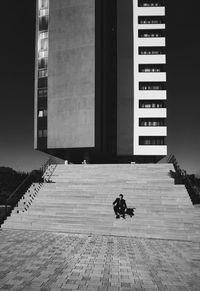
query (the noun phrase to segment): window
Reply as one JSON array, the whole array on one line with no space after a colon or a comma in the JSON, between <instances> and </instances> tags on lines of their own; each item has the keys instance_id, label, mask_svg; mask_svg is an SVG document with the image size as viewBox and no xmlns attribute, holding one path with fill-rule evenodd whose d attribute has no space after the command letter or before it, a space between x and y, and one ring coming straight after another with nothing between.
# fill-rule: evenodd
<instances>
[{"instance_id":1,"label":"window","mask_svg":"<svg viewBox=\"0 0 200 291\"><path fill-rule=\"evenodd\" d=\"M49 0L39 0L39 10L48 9L49 5Z\"/></svg>"},{"instance_id":2,"label":"window","mask_svg":"<svg viewBox=\"0 0 200 291\"><path fill-rule=\"evenodd\" d=\"M138 23L141 24L164 24L165 22L165 17L163 16L139 16L138 19Z\"/></svg>"},{"instance_id":3,"label":"window","mask_svg":"<svg viewBox=\"0 0 200 291\"><path fill-rule=\"evenodd\" d=\"M166 54L166 50L165 47L139 47L139 55L153 55Z\"/></svg>"},{"instance_id":4,"label":"window","mask_svg":"<svg viewBox=\"0 0 200 291\"><path fill-rule=\"evenodd\" d=\"M140 136L139 139L139 145L155 146L164 145L166 144L166 137L162 136Z\"/></svg>"},{"instance_id":5,"label":"window","mask_svg":"<svg viewBox=\"0 0 200 291\"><path fill-rule=\"evenodd\" d=\"M44 15L44 16L39 17L39 30L42 31L47 31L48 30L48 26L49 16L48 15Z\"/></svg>"},{"instance_id":6,"label":"window","mask_svg":"<svg viewBox=\"0 0 200 291\"><path fill-rule=\"evenodd\" d=\"M164 82L139 82L139 90L166 90L166 83Z\"/></svg>"},{"instance_id":7,"label":"window","mask_svg":"<svg viewBox=\"0 0 200 291\"><path fill-rule=\"evenodd\" d=\"M48 33L47 31L45 32L41 32L39 35L39 43L38 47L39 51L43 51L48 50Z\"/></svg>"},{"instance_id":8,"label":"window","mask_svg":"<svg viewBox=\"0 0 200 291\"><path fill-rule=\"evenodd\" d=\"M139 30L138 32L138 36L141 38L150 38L165 37L165 30L161 29L151 29L153 30L147 29L149 30Z\"/></svg>"},{"instance_id":9,"label":"window","mask_svg":"<svg viewBox=\"0 0 200 291\"><path fill-rule=\"evenodd\" d=\"M164 100L140 100L139 103L139 108L146 108L144 109L149 108L166 108L166 101Z\"/></svg>"},{"instance_id":10,"label":"window","mask_svg":"<svg viewBox=\"0 0 200 291\"><path fill-rule=\"evenodd\" d=\"M152 73L159 72L166 72L165 64L140 64L139 67L139 72L147 73L154 72Z\"/></svg>"},{"instance_id":11,"label":"window","mask_svg":"<svg viewBox=\"0 0 200 291\"><path fill-rule=\"evenodd\" d=\"M47 117L47 109L42 109L44 110L39 110L38 113L38 117L40 118Z\"/></svg>"},{"instance_id":12,"label":"window","mask_svg":"<svg viewBox=\"0 0 200 291\"><path fill-rule=\"evenodd\" d=\"M38 53L38 57L39 59L43 58L47 58L48 56L48 51L39 51Z\"/></svg>"},{"instance_id":13,"label":"window","mask_svg":"<svg viewBox=\"0 0 200 291\"><path fill-rule=\"evenodd\" d=\"M46 30L45 32L41 32L39 35L39 39L43 39L48 38L48 33Z\"/></svg>"},{"instance_id":14,"label":"window","mask_svg":"<svg viewBox=\"0 0 200 291\"><path fill-rule=\"evenodd\" d=\"M39 16L41 17L45 16L49 14L49 0L39 0Z\"/></svg>"},{"instance_id":15,"label":"window","mask_svg":"<svg viewBox=\"0 0 200 291\"><path fill-rule=\"evenodd\" d=\"M47 97L47 89L39 89L38 92L38 97L40 98L44 97Z\"/></svg>"},{"instance_id":16,"label":"window","mask_svg":"<svg viewBox=\"0 0 200 291\"><path fill-rule=\"evenodd\" d=\"M38 101L38 108L42 110L45 108L47 108L47 98L39 98Z\"/></svg>"},{"instance_id":17,"label":"window","mask_svg":"<svg viewBox=\"0 0 200 291\"><path fill-rule=\"evenodd\" d=\"M47 130L45 129L42 129L38 130L38 137L41 138L46 138L47 136Z\"/></svg>"},{"instance_id":18,"label":"window","mask_svg":"<svg viewBox=\"0 0 200 291\"><path fill-rule=\"evenodd\" d=\"M47 77L43 78L39 78L38 81L38 88L47 88Z\"/></svg>"},{"instance_id":19,"label":"window","mask_svg":"<svg viewBox=\"0 0 200 291\"><path fill-rule=\"evenodd\" d=\"M39 51L48 51L48 38L41 38L39 42Z\"/></svg>"},{"instance_id":20,"label":"window","mask_svg":"<svg viewBox=\"0 0 200 291\"><path fill-rule=\"evenodd\" d=\"M152 127L156 126L160 126L161 127L166 126L166 119L164 118L139 118L139 126L144 126L144 127L148 126Z\"/></svg>"},{"instance_id":21,"label":"window","mask_svg":"<svg viewBox=\"0 0 200 291\"><path fill-rule=\"evenodd\" d=\"M38 68L41 69L47 69L48 62L48 58L46 57L44 58L42 58L38 59Z\"/></svg>"},{"instance_id":22,"label":"window","mask_svg":"<svg viewBox=\"0 0 200 291\"><path fill-rule=\"evenodd\" d=\"M165 2L165 0L138 0L138 6L141 7L155 7L164 6Z\"/></svg>"},{"instance_id":23,"label":"window","mask_svg":"<svg viewBox=\"0 0 200 291\"><path fill-rule=\"evenodd\" d=\"M48 71L46 70L39 70L38 75L39 78L47 77L48 75Z\"/></svg>"}]
</instances>

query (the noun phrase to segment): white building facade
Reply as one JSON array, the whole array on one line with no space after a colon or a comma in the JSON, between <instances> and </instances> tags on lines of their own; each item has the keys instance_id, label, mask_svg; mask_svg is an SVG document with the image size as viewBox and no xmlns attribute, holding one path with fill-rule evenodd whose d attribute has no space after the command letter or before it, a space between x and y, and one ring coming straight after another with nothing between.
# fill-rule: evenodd
<instances>
[{"instance_id":1,"label":"white building facade","mask_svg":"<svg viewBox=\"0 0 200 291\"><path fill-rule=\"evenodd\" d=\"M167 156L167 151L166 138L167 134L166 117L167 119L166 101L167 97L166 84L166 54L165 11L164 0L133 0L133 64L134 90L134 142L133 147L135 156Z\"/></svg>"}]
</instances>

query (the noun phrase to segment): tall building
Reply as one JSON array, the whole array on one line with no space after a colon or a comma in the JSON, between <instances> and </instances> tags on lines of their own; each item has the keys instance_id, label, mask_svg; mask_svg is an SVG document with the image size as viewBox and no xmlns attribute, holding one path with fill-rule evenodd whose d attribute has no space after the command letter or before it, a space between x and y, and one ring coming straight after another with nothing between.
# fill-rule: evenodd
<instances>
[{"instance_id":1,"label":"tall building","mask_svg":"<svg viewBox=\"0 0 200 291\"><path fill-rule=\"evenodd\" d=\"M156 162L167 154L166 137L167 133L166 120L166 62L165 39L165 13L164 0L37 0L37 29L35 83L35 149L75 162L80 162L85 159L92 163L99 162Z\"/></svg>"}]
</instances>

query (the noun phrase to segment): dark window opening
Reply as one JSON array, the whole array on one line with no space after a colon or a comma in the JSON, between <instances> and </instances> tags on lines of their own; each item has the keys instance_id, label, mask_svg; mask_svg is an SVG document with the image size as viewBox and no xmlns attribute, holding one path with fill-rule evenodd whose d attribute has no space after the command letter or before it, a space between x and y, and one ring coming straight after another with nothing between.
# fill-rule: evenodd
<instances>
[{"instance_id":1,"label":"dark window opening","mask_svg":"<svg viewBox=\"0 0 200 291\"><path fill-rule=\"evenodd\" d=\"M165 22L165 17L163 16L139 16L138 19L138 23L141 24L164 24Z\"/></svg>"},{"instance_id":2,"label":"dark window opening","mask_svg":"<svg viewBox=\"0 0 200 291\"><path fill-rule=\"evenodd\" d=\"M164 100L140 100L139 103L139 108L166 108L166 101Z\"/></svg>"},{"instance_id":3,"label":"dark window opening","mask_svg":"<svg viewBox=\"0 0 200 291\"><path fill-rule=\"evenodd\" d=\"M148 126L152 127L157 126L161 127L166 126L166 119L164 118L139 118L139 126L142 126L147 127L145 126L149 127Z\"/></svg>"},{"instance_id":4,"label":"dark window opening","mask_svg":"<svg viewBox=\"0 0 200 291\"><path fill-rule=\"evenodd\" d=\"M47 98L47 89L39 89L38 92L38 97L41 98L43 97Z\"/></svg>"},{"instance_id":5,"label":"dark window opening","mask_svg":"<svg viewBox=\"0 0 200 291\"><path fill-rule=\"evenodd\" d=\"M155 72L166 72L166 65L164 64L140 64L139 67L139 72L146 72L144 73L148 72L146 73Z\"/></svg>"},{"instance_id":6,"label":"dark window opening","mask_svg":"<svg viewBox=\"0 0 200 291\"><path fill-rule=\"evenodd\" d=\"M47 98L39 98L38 101L38 109L46 109L47 107Z\"/></svg>"},{"instance_id":7,"label":"dark window opening","mask_svg":"<svg viewBox=\"0 0 200 291\"><path fill-rule=\"evenodd\" d=\"M47 88L47 77L43 77L45 78L39 78L38 81L38 88Z\"/></svg>"},{"instance_id":8,"label":"dark window opening","mask_svg":"<svg viewBox=\"0 0 200 291\"><path fill-rule=\"evenodd\" d=\"M38 132L38 137L41 138L46 138L47 136L47 129L39 129Z\"/></svg>"},{"instance_id":9,"label":"dark window opening","mask_svg":"<svg viewBox=\"0 0 200 291\"><path fill-rule=\"evenodd\" d=\"M164 82L139 82L139 90L166 90L166 83Z\"/></svg>"},{"instance_id":10,"label":"dark window opening","mask_svg":"<svg viewBox=\"0 0 200 291\"><path fill-rule=\"evenodd\" d=\"M154 7L165 6L165 0L138 0L138 6L141 7Z\"/></svg>"},{"instance_id":11,"label":"dark window opening","mask_svg":"<svg viewBox=\"0 0 200 291\"><path fill-rule=\"evenodd\" d=\"M166 137L162 136L140 136L139 139L139 145L155 146L160 145L166 145Z\"/></svg>"},{"instance_id":12,"label":"dark window opening","mask_svg":"<svg viewBox=\"0 0 200 291\"><path fill-rule=\"evenodd\" d=\"M142 55L155 55L166 54L166 48L164 47L139 47L139 54Z\"/></svg>"},{"instance_id":13,"label":"dark window opening","mask_svg":"<svg viewBox=\"0 0 200 291\"><path fill-rule=\"evenodd\" d=\"M48 15L44 15L46 16L39 17L39 29L40 31L44 31L48 30L48 22L49 20Z\"/></svg>"},{"instance_id":14,"label":"dark window opening","mask_svg":"<svg viewBox=\"0 0 200 291\"><path fill-rule=\"evenodd\" d=\"M47 69L48 62L48 58L46 57L44 58L42 58L38 59L38 68L41 69Z\"/></svg>"},{"instance_id":15,"label":"dark window opening","mask_svg":"<svg viewBox=\"0 0 200 291\"><path fill-rule=\"evenodd\" d=\"M138 36L141 38L154 38L165 37L165 30L161 29L151 29L153 30L147 29L149 30L139 30L138 32Z\"/></svg>"},{"instance_id":16,"label":"dark window opening","mask_svg":"<svg viewBox=\"0 0 200 291\"><path fill-rule=\"evenodd\" d=\"M43 117L45 118L38 118L38 130L46 130L47 128L47 117Z\"/></svg>"}]
</instances>

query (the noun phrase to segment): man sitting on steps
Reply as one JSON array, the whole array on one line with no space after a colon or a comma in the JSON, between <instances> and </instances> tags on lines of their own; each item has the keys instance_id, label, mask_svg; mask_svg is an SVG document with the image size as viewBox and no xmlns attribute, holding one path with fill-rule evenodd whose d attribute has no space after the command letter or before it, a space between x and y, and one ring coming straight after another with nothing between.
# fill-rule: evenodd
<instances>
[{"instance_id":1,"label":"man sitting on steps","mask_svg":"<svg viewBox=\"0 0 200 291\"><path fill-rule=\"evenodd\" d=\"M120 218L120 214L125 220L125 213L127 209L126 201L123 198L123 194L120 194L118 199L117 197L116 199L113 203L113 207L114 206L113 208L116 216L116 218Z\"/></svg>"}]
</instances>

